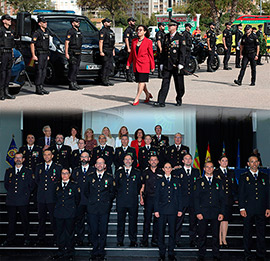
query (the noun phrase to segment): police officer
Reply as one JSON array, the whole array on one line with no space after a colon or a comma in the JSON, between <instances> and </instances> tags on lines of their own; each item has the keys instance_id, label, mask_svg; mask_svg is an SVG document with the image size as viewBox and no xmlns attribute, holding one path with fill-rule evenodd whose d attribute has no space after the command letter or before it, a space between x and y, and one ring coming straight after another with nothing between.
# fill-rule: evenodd
<instances>
[{"instance_id":1,"label":"police officer","mask_svg":"<svg viewBox=\"0 0 270 261\"><path fill-rule=\"evenodd\" d=\"M35 75L36 94L40 95L49 94L49 92L43 88L46 75L47 65L47 63L49 59L49 32L47 28L47 22L45 18L41 16L38 17L38 22L39 28L33 33L32 40L30 46L31 51L32 59L35 63L36 77Z\"/></svg>"},{"instance_id":2,"label":"police officer","mask_svg":"<svg viewBox=\"0 0 270 261\"><path fill-rule=\"evenodd\" d=\"M150 232L150 228L153 212L154 214L154 198L156 189L156 185L158 180L164 176L162 169L158 168L158 163L159 163L157 155L152 155L149 159L149 166L142 173L142 187L140 191L140 203L144 208L144 219L143 238L141 242L141 246L148 247L148 237ZM158 232L158 226L157 219L154 215L153 226L153 231L151 244L153 247L157 246Z\"/></svg>"},{"instance_id":3,"label":"police officer","mask_svg":"<svg viewBox=\"0 0 270 261\"><path fill-rule=\"evenodd\" d=\"M210 23L210 30L207 31L207 41L208 51L207 68L207 72L214 72L214 71L211 66L214 57L216 45L216 35L214 31L215 27L215 23Z\"/></svg>"},{"instance_id":4,"label":"police officer","mask_svg":"<svg viewBox=\"0 0 270 261\"><path fill-rule=\"evenodd\" d=\"M235 33L235 44L236 52L235 67L237 68L241 68L240 63L240 43L243 36L242 28L242 24L238 24L237 27L237 29Z\"/></svg>"},{"instance_id":5,"label":"police officer","mask_svg":"<svg viewBox=\"0 0 270 261\"><path fill-rule=\"evenodd\" d=\"M188 153L183 156L183 164L184 164L183 168L178 169L174 172L179 178L180 183L181 187L182 198L186 199L184 204L183 211L183 215L177 218L176 227L176 243L179 248L180 246L180 241L182 229L182 225L184 220L185 213L189 212L189 227L190 243L190 247L194 247L198 244L196 243L197 231L197 219L195 214L194 203L194 186L197 180L200 176L199 170L192 167L192 155Z\"/></svg>"},{"instance_id":6,"label":"police officer","mask_svg":"<svg viewBox=\"0 0 270 261\"><path fill-rule=\"evenodd\" d=\"M46 222L47 210L49 213L49 217L53 231L55 233L54 213L55 201L54 193L55 195L55 183L60 179L61 171L62 167L52 161L53 155L51 151L47 149L43 153L44 163L41 163L36 166L35 175L35 181L37 185L37 191L38 213L39 224L38 231L38 240L37 245L43 245L45 242L45 238Z\"/></svg>"},{"instance_id":7,"label":"police officer","mask_svg":"<svg viewBox=\"0 0 270 261\"><path fill-rule=\"evenodd\" d=\"M239 181L239 203L240 213L244 220L244 227L243 236L244 250L245 260L253 260L251 250L252 233L254 222L255 224L257 239L256 238L257 248L256 254L257 256L257 260L265 260L266 251L265 244L265 232L266 218L270 217L269 177L258 169L259 165L259 159L255 156L250 156L248 160L249 171L241 175Z\"/></svg>"},{"instance_id":8,"label":"police officer","mask_svg":"<svg viewBox=\"0 0 270 261\"><path fill-rule=\"evenodd\" d=\"M17 211L19 212L22 222L23 229L24 235L24 246L29 246L29 225L28 214L29 200L31 192L33 186L32 171L22 165L24 160L22 152L17 152L14 157L15 167L7 169L5 174L4 185L7 192L6 203L8 215L8 228L7 239L2 245L3 247L10 246L14 243L16 231L16 221Z\"/></svg>"},{"instance_id":9,"label":"police officer","mask_svg":"<svg viewBox=\"0 0 270 261\"><path fill-rule=\"evenodd\" d=\"M169 242L168 247L168 254L169 260L177 260L174 255L175 241L175 234L176 218L182 216L183 201L181 197L181 188L178 177L176 175L172 175L172 167L170 163L165 163L163 170L165 175L160 179L158 181L156 187L154 206L155 217L158 218L158 245L159 249L160 261L164 261L166 252L165 237L165 233L166 223L168 223Z\"/></svg>"},{"instance_id":10,"label":"police officer","mask_svg":"<svg viewBox=\"0 0 270 261\"><path fill-rule=\"evenodd\" d=\"M102 19L103 27L100 31L99 36L99 47L100 55L102 58L101 78L103 86L111 86L115 85L113 83L109 81L109 77L111 73L113 70L113 58L115 55L115 47L114 49L115 43L115 35L113 31L110 27L111 27L111 20L108 18Z\"/></svg>"},{"instance_id":11,"label":"police officer","mask_svg":"<svg viewBox=\"0 0 270 261\"><path fill-rule=\"evenodd\" d=\"M132 17L131 17L127 19L127 21L129 25L125 30L123 34L123 38L125 45L126 59L128 59L128 57L131 51L131 44L133 39L137 37L137 33L135 29L135 25L136 19ZM132 75L133 77L133 68L131 65L127 71L126 69L126 81L129 82L133 82Z\"/></svg>"},{"instance_id":12,"label":"police officer","mask_svg":"<svg viewBox=\"0 0 270 261\"><path fill-rule=\"evenodd\" d=\"M165 36L165 27L164 23L159 22L158 25L159 30L156 34L155 39L156 39L157 51L157 55L158 71L158 78L162 78L160 67L160 61L162 52L162 48Z\"/></svg>"},{"instance_id":13,"label":"police officer","mask_svg":"<svg viewBox=\"0 0 270 261\"><path fill-rule=\"evenodd\" d=\"M207 236L208 224L211 223L212 237L212 243L213 247L212 252L215 260L220 260L219 248L219 244L218 240L219 236L219 222L223 220L225 209L224 192L221 180L213 176L214 165L211 161L207 161L204 165L205 176L197 180L195 185L194 200L195 207L195 211L198 221L198 241L199 255L198 260L204 260L206 252L206 242Z\"/></svg>"},{"instance_id":14,"label":"police officer","mask_svg":"<svg viewBox=\"0 0 270 261\"><path fill-rule=\"evenodd\" d=\"M264 65L261 62L261 58L266 52L266 39L263 32L262 33L262 29L263 25L261 24L259 25L258 26L258 30L256 34L258 38L260 45L260 50L257 62L257 65Z\"/></svg>"},{"instance_id":15,"label":"police officer","mask_svg":"<svg viewBox=\"0 0 270 261\"><path fill-rule=\"evenodd\" d=\"M231 24L232 23L229 22L225 23L226 28L223 32L223 39L222 37L224 48L224 61L223 59L224 66L224 70L231 70L231 67L228 67L228 63L230 58L232 43L232 39Z\"/></svg>"},{"instance_id":16,"label":"police officer","mask_svg":"<svg viewBox=\"0 0 270 261\"><path fill-rule=\"evenodd\" d=\"M65 257L65 260L73 260L74 250L74 228L76 212L78 206L80 201L80 189L77 183L70 179L71 175L70 170L63 168L61 171L61 178L55 186L54 191L55 205L54 214L56 227L57 241L58 250L56 255L52 257L53 260Z\"/></svg>"},{"instance_id":17,"label":"police officer","mask_svg":"<svg viewBox=\"0 0 270 261\"><path fill-rule=\"evenodd\" d=\"M248 62L250 62L251 68L251 82L250 86L255 86L256 76L256 65L258 58L260 50L259 42L257 37L256 35L252 33L252 28L250 25L246 25L245 28L245 33L243 37L242 38L240 46L240 60L242 57L242 63L240 72L237 80L234 80L234 83L238 85L242 85L242 82Z\"/></svg>"},{"instance_id":18,"label":"police officer","mask_svg":"<svg viewBox=\"0 0 270 261\"><path fill-rule=\"evenodd\" d=\"M83 40L83 36L79 28L80 26L80 22L79 18L75 17L71 22L72 27L67 31L67 33L65 43L65 56L67 59L69 63L68 79L69 81L69 89L74 91L83 89L82 87L78 85L76 80L80 65L81 57L81 51Z\"/></svg>"},{"instance_id":19,"label":"police officer","mask_svg":"<svg viewBox=\"0 0 270 261\"><path fill-rule=\"evenodd\" d=\"M84 152L88 152L89 155L91 155L90 151L89 151L85 149L86 145L86 143L84 139L79 139L78 144L78 149L73 150L71 156L71 168L73 169L80 166L81 160L81 154Z\"/></svg>"},{"instance_id":20,"label":"police officer","mask_svg":"<svg viewBox=\"0 0 270 261\"><path fill-rule=\"evenodd\" d=\"M137 227L138 205L138 195L140 191L141 187L141 172L133 167L133 159L131 155L125 155L124 160L123 166L118 169L115 174L116 201L117 215L117 246L119 247L124 245L123 240L124 242L125 226L126 215L128 212L129 220L129 230L130 247L137 247Z\"/></svg>"},{"instance_id":21,"label":"police officer","mask_svg":"<svg viewBox=\"0 0 270 261\"><path fill-rule=\"evenodd\" d=\"M176 102L176 106L182 106L182 98L185 92L184 87L184 77L181 71L184 67L186 52L186 44L185 39L181 33L180 35L177 31L178 24L175 22L171 22L168 24L169 28L169 32L170 33L166 34L162 50L163 52L161 58L161 63L160 68L163 72L163 76L162 85L158 95L158 101L153 105L160 107L165 107L165 101L169 90L171 77L173 74L175 84L176 94L177 92Z\"/></svg>"},{"instance_id":22,"label":"police officer","mask_svg":"<svg viewBox=\"0 0 270 261\"><path fill-rule=\"evenodd\" d=\"M0 27L0 81L0 100L11 99L15 99L15 96L9 94L9 83L11 76L11 70L13 62L12 60L13 54L13 49L15 45L14 39L14 35L10 28L11 24L11 18L8 14L1 16L1 19L3 26Z\"/></svg>"},{"instance_id":23,"label":"police officer","mask_svg":"<svg viewBox=\"0 0 270 261\"><path fill-rule=\"evenodd\" d=\"M186 44L186 48L185 65L185 69L188 70L189 68L189 63L191 54L192 44L192 36L190 32L192 27L190 23L186 23L185 26L185 31L183 33L184 39L185 37Z\"/></svg>"},{"instance_id":24,"label":"police officer","mask_svg":"<svg viewBox=\"0 0 270 261\"><path fill-rule=\"evenodd\" d=\"M104 158L98 158L95 165L96 170L90 173L88 183L86 184L85 195L87 199L88 218L90 224L93 237L93 248L90 260L105 260L105 247L108 230L109 216L112 204L114 197L114 187L115 183L112 174L106 171L106 166Z\"/></svg>"}]
</instances>

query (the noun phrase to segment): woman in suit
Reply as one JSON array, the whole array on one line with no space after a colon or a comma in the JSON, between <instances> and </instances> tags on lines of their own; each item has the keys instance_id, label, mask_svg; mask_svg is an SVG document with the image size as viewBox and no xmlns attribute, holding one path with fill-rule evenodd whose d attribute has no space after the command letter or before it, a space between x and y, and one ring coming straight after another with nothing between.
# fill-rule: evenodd
<instances>
[{"instance_id":1,"label":"woman in suit","mask_svg":"<svg viewBox=\"0 0 270 261\"><path fill-rule=\"evenodd\" d=\"M136 130L134 135L135 139L131 142L131 147L134 147L136 151L137 159L138 157L139 150L140 148L145 146L145 140L144 142L145 134L143 130L143 129L140 128ZM138 164L137 166L139 166Z\"/></svg>"},{"instance_id":2,"label":"woman in suit","mask_svg":"<svg viewBox=\"0 0 270 261\"><path fill-rule=\"evenodd\" d=\"M130 66L133 62L133 70L135 74L135 79L138 84L137 94L133 103L133 107L139 104L139 98L143 90L146 95L145 103L149 102L149 101L152 96L147 89L146 84L149 80L149 74L150 70L154 73L155 65L153 52L152 41L148 38L150 34L146 26L142 25L138 25L136 32L137 31L138 38L132 39L131 52L128 59L126 68L128 71Z\"/></svg>"}]
</instances>

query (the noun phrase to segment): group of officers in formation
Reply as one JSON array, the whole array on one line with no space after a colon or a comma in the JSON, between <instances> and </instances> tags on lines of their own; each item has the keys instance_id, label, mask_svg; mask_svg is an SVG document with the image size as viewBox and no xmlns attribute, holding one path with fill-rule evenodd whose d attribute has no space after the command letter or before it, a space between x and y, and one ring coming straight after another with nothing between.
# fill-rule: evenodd
<instances>
[{"instance_id":1,"label":"group of officers in formation","mask_svg":"<svg viewBox=\"0 0 270 261\"><path fill-rule=\"evenodd\" d=\"M174 135L174 143L170 146L169 138L161 133L162 127L157 124L154 136L148 135L144 137L145 145L137 150L129 145L129 138L125 133L121 138L121 147L114 148L106 144L106 135L99 135L99 145L94 148L92 154L85 149L85 140L79 139L78 144L79 148L72 151L70 147L64 144L64 137L60 133L55 138L44 136L36 144L33 134L27 134L26 144L19 149L14 158L15 166L6 170L4 184L7 191L6 204L8 215L8 228L7 239L1 246L13 246L16 234L16 212L20 213L24 235L24 246L30 246L29 225L28 219L30 194L37 203L38 217L38 239L34 245L41 246L46 244L46 220L48 211L55 244L59 247L52 259L66 258L73 261L74 246L83 246L85 237L85 223L87 219L88 241L93 247L90 260L106 260L105 248L108 229L109 217L114 199L116 199L117 225L117 247L124 247L125 221L128 212L128 218L130 247L137 247L137 220L139 202L144 208L144 221L143 236L139 246L148 247L151 228L151 222L153 222L151 245L159 248L159 260L166 260L165 228L168 223L168 260L176 260L174 248L181 245L182 226L185 214L189 212L189 225L190 247L199 247L198 260L204 260L206 250L207 228L211 225L212 234L213 258L220 261L219 247L228 248L226 239L228 223L231 219L233 203L238 202L244 226L243 237L245 260L252 260L251 250L252 228L255 223L257 233L257 260L264 260L266 252L265 241L265 228L266 220L270 215L269 177L258 169L259 163L257 156L251 155L248 160L249 170L240 176L238 184L233 170L228 168L228 158L223 155L219 161L219 167L215 169L213 162L209 161L204 164L204 175L201 175L199 170L192 167L192 157L188 147L182 144L182 136L179 132Z\"/></svg>"}]
</instances>

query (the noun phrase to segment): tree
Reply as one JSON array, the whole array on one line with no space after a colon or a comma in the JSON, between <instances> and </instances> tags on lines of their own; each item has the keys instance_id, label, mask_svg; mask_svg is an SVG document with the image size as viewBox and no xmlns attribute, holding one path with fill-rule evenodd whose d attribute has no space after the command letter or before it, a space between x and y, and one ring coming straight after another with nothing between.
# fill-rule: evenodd
<instances>
[{"instance_id":1,"label":"tree","mask_svg":"<svg viewBox=\"0 0 270 261\"><path fill-rule=\"evenodd\" d=\"M263 1L262 6L263 14L266 15L270 15L270 1L269 0L264 2Z\"/></svg>"},{"instance_id":2,"label":"tree","mask_svg":"<svg viewBox=\"0 0 270 261\"><path fill-rule=\"evenodd\" d=\"M16 11L26 11L31 12L35 10L36 9L50 9L52 6L51 1L43 0L7 0L7 3L13 7Z\"/></svg>"}]
</instances>

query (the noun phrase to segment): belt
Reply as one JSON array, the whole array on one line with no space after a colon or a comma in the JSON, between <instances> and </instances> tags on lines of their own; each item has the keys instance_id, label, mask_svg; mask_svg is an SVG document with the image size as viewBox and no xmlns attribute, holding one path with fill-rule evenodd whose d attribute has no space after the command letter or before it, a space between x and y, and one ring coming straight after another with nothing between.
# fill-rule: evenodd
<instances>
[{"instance_id":1,"label":"belt","mask_svg":"<svg viewBox=\"0 0 270 261\"><path fill-rule=\"evenodd\" d=\"M48 54L48 49L47 51L43 50L37 50L37 53L40 54Z\"/></svg>"}]
</instances>

